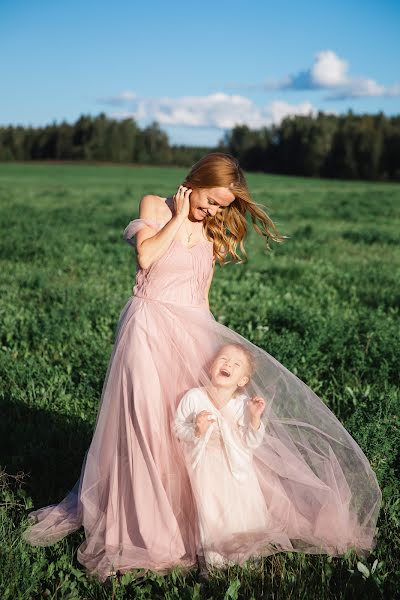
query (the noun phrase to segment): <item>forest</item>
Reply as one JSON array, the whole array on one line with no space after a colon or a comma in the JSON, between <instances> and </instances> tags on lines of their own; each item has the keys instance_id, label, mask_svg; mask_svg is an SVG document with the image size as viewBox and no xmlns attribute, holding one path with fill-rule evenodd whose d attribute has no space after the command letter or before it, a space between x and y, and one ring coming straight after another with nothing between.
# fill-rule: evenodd
<instances>
[{"instance_id":1,"label":"forest","mask_svg":"<svg viewBox=\"0 0 400 600\"><path fill-rule=\"evenodd\" d=\"M251 130L247 125L238 125L224 133L215 147L173 145L156 120L142 129L133 118L118 120L110 118L103 112L97 116L83 115L74 123L56 122L43 127L5 126L0 127L0 162L29 161L75 161L115 163L160 166L189 167L208 152L219 151L234 155L246 171L286 175L323 178L355 180L400 181L400 114L390 117L381 112L377 114L355 114L350 110L344 115L326 114L320 111L316 116L289 116L283 119L280 124Z\"/></svg>"}]
</instances>

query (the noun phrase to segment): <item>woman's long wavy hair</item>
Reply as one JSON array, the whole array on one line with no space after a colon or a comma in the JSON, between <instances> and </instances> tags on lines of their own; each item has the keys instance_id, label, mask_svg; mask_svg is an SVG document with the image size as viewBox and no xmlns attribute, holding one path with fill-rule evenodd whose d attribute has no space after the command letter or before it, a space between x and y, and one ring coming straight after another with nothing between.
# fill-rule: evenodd
<instances>
[{"instance_id":1,"label":"woman's long wavy hair","mask_svg":"<svg viewBox=\"0 0 400 600\"><path fill-rule=\"evenodd\" d=\"M234 262L245 262L237 253L238 244L245 259L248 259L243 243L248 231L248 225L246 219L246 212L249 212L255 232L266 238L266 247L270 251L269 239L280 243L288 236L281 236L273 222L265 211L263 206L255 202L250 194L244 173L240 167L238 160L231 155L219 152L213 152L206 155L193 165L190 171L184 180L183 185L192 189L223 187L229 188L235 196L235 200L227 207L213 217L207 217L204 225L206 236L214 245L214 255L220 265L226 264L233 261L224 259L230 254Z\"/></svg>"}]
</instances>

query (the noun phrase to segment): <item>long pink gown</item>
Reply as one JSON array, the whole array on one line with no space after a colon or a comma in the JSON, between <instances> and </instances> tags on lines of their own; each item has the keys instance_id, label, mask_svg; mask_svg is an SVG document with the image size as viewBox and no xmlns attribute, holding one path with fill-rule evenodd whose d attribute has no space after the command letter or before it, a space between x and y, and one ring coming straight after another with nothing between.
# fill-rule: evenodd
<instances>
[{"instance_id":1,"label":"long pink gown","mask_svg":"<svg viewBox=\"0 0 400 600\"><path fill-rule=\"evenodd\" d=\"M166 252L147 269L137 268L133 293L120 313L113 348L105 378L92 440L83 460L80 477L61 502L29 512L29 525L23 533L24 540L33 545L50 545L83 526L86 540L78 548L77 557L88 573L103 581L112 573L143 568L165 573L176 566L193 568L203 553L196 509L196 495L207 494L191 487L181 444L172 431L174 416L180 400L189 389L209 385L208 365L221 345L228 342L241 343L253 352L257 369L245 391L249 396L261 395L267 402L262 418L266 429L262 443L253 452L253 465L269 516L264 528L258 528L254 536L226 535L215 526L213 550L239 565L252 555L266 555L286 550L339 555L351 547L364 554L374 547L381 494L376 477L364 453L334 415L310 388L269 354L215 319L205 303L205 287L212 268L213 242L201 241L190 248L175 239ZM129 244L140 227L148 224L157 230L165 224L135 218L125 229L123 237Z\"/></svg>"}]
</instances>

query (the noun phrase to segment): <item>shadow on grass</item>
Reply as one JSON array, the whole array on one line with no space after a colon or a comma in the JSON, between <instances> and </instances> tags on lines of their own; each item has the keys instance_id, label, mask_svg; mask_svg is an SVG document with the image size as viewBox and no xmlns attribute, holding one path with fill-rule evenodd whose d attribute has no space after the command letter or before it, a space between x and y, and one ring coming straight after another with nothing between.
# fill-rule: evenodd
<instances>
[{"instance_id":1,"label":"shadow on grass","mask_svg":"<svg viewBox=\"0 0 400 600\"><path fill-rule=\"evenodd\" d=\"M80 474L85 453L89 446L93 435L93 426L75 417L55 413L47 410L30 408L20 403L3 401L1 405L0 434L0 457L1 465L8 474L15 474L22 470L25 474L25 490L32 498L35 509L61 501L76 482Z\"/></svg>"}]
</instances>

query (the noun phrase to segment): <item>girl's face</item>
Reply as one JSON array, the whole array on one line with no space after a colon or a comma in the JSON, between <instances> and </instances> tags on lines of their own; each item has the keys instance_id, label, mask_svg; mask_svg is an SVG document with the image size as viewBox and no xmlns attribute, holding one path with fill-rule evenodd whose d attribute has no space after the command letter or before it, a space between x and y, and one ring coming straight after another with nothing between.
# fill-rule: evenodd
<instances>
[{"instance_id":1,"label":"girl's face","mask_svg":"<svg viewBox=\"0 0 400 600\"><path fill-rule=\"evenodd\" d=\"M235 196L230 189L223 187L216 187L212 188L203 188L193 189L189 197L190 199L190 212L194 219L201 221L209 217L214 217L217 213L221 212L235 200Z\"/></svg>"},{"instance_id":2,"label":"girl's face","mask_svg":"<svg viewBox=\"0 0 400 600\"><path fill-rule=\"evenodd\" d=\"M227 345L219 351L211 366L210 373L213 384L223 387L237 388L245 385L250 380L247 374L248 368L247 357L240 349L234 346Z\"/></svg>"}]
</instances>

